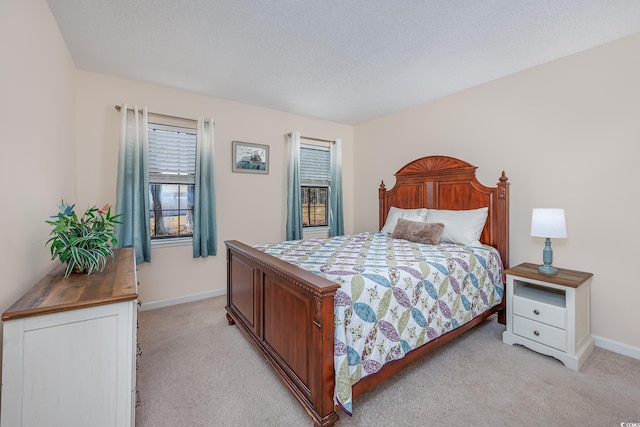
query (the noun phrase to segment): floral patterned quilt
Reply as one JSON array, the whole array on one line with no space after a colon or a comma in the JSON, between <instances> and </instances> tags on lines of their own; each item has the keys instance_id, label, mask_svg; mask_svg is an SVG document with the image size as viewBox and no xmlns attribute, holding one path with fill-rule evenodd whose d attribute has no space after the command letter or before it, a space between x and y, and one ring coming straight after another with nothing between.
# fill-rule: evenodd
<instances>
[{"instance_id":1,"label":"floral patterned quilt","mask_svg":"<svg viewBox=\"0 0 640 427\"><path fill-rule=\"evenodd\" d=\"M390 238L386 234L377 232L308 240L292 241L256 246L259 250L315 273L341 285L335 296L335 338L334 357L336 385L334 400L350 415L353 409L351 387L360 379L376 372L387 362L402 358L408 352L469 321L479 314L502 301L504 289L501 258L497 250L488 246L468 247L452 244L428 245Z\"/></svg>"}]
</instances>

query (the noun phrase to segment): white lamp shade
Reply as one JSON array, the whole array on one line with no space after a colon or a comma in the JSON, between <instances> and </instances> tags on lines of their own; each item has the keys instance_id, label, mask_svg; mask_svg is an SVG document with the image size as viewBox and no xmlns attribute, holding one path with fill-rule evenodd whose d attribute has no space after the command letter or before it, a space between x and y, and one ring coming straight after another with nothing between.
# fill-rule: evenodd
<instances>
[{"instance_id":1,"label":"white lamp shade","mask_svg":"<svg viewBox=\"0 0 640 427\"><path fill-rule=\"evenodd\" d=\"M531 229L530 234L535 237L554 238L566 238L567 235L564 209L552 208L534 208L532 212Z\"/></svg>"}]
</instances>

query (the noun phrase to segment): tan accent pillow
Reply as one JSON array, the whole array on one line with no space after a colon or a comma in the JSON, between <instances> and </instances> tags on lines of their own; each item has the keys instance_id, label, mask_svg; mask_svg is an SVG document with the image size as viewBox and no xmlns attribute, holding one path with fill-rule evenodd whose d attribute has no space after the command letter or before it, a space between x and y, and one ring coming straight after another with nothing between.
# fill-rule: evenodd
<instances>
[{"instance_id":1,"label":"tan accent pillow","mask_svg":"<svg viewBox=\"0 0 640 427\"><path fill-rule=\"evenodd\" d=\"M400 218L391 236L393 238L404 239L413 242L422 243L430 245L437 245L439 242L444 230L444 224L440 223L429 223L413 221Z\"/></svg>"}]
</instances>

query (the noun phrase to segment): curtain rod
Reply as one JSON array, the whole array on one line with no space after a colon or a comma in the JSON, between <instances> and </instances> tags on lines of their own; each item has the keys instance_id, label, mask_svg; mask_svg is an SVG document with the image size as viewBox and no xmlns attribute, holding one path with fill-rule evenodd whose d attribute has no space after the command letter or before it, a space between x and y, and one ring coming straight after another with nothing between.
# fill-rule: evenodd
<instances>
[{"instance_id":1,"label":"curtain rod","mask_svg":"<svg viewBox=\"0 0 640 427\"><path fill-rule=\"evenodd\" d=\"M192 121L197 123L197 119L193 119L175 116L165 114L149 112L148 114L175 119ZM115 109L118 111L121 111L121 106L119 105L115 105ZM128 109L128 110L133 111L133 109L129 108ZM209 120L205 120L206 123ZM212 123L215 124L215 123L216 122Z\"/></svg>"},{"instance_id":2,"label":"curtain rod","mask_svg":"<svg viewBox=\"0 0 640 427\"><path fill-rule=\"evenodd\" d=\"M304 136L301 135L300 138L303 139L311 140L315 141L331 143L331 144L335 144L335 140L330 140L317 138ZM291 137L291 133L288 133L287 136Z\"/></svg>"}]
</instances>

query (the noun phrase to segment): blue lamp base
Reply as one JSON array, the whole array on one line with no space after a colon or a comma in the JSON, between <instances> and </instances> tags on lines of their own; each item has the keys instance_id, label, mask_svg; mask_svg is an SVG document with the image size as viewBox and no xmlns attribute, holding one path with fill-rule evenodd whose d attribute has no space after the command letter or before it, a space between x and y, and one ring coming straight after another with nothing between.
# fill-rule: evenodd
<instances>
[{"instance_id":1,"label":"blue lamp base","mask_svg":"<svg viewBox=\"0 0 640 427\"><path fill-rule=\"evenodd\" d=\"M551 242L550 238L546 238L545 245L543 252L543 264L538 268L539 272L546 274L557 274L558 270L551 265L553 260L553 252L551 248Z\"/></svg>"},{"instance_id":2,"label":"blue lamp base","mask_svg":"<svg viewBox=\"0 0 640 427\"><path fill-rule=\"evenodd\" d=\"M539 267L538 268L539 272L546 274L557 274L558 270L552 266L543 265Z\"/></svg>"}]
</instances>

